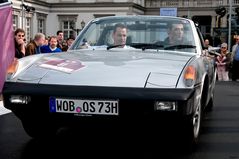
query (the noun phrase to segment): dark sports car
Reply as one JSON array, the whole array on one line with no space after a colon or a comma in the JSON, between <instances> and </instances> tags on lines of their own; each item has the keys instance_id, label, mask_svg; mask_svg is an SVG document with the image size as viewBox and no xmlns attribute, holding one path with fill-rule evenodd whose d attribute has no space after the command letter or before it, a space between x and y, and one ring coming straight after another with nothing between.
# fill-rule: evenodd
<instances>
[{"instance_id":1,"label":"dark sports car","mask_svg":"<svg viewBox=\"0 0 239 159\"><path fill-rule=\"evenodd\" d=\"M196 144L200 133L202 115L206 107L212 108L216 74L213 59L204 49L203 38L192 20L176 17L146 16L111 16L92 20L81 32L67 52L32 55L15 61L9 70L3 90L4 106L12 111L21 121L26 132L33 137L53 134L60 128L64 126L76 126L83 129L88 126L103 125L107 127L127 124L150 125L157 127L169 124L169 127L180 126L186 137L191 143ZM115 26L119 24L127 32L121 31L117 35ZM169 41L178 36L183 39L173 42ZM116 37L121 43L115 44ZM179 24L180 28L176 28L175 24Z\"/></svg>"}]
</instances>

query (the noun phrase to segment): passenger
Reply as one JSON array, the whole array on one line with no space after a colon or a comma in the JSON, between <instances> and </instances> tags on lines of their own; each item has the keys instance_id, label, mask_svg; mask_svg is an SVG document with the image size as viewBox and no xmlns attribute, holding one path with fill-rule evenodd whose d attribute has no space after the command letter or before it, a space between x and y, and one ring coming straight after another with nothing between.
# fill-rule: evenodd
<instances>
[{"instance_id":1,"label":"passenger","mask_svg":"<svg viewBox=\"0 0 239 159\"><path fill-rule=\"evenodd\" d=\"M112 36L114 41L113 45L120 45L119 47L123 48L126 47L127 33L127 27L123 24L116 24L114 27L113 33Z\"/></svg>"}]
</instances>

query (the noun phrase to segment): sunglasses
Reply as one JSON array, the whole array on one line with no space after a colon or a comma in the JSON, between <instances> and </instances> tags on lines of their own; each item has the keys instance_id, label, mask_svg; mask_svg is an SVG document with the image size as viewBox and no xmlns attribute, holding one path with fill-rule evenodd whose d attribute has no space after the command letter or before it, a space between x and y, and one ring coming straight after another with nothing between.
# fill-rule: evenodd
<instances>
[{"instance_id":1,"label":"sunglasses","mask_svg":"<svg viewBox=\"0 0 239 159\"><path fill-rule=\"evenodd\" d=\"M25 35L16 35L19 37L25 37Z\"/></svg>"}]
</instances>

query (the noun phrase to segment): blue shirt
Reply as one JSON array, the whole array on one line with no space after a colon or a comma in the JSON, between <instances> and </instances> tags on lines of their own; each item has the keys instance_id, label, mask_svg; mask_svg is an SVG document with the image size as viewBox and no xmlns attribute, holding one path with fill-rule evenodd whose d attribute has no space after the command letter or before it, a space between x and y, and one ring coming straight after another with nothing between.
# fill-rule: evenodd
<instances>
[{"instance_id":1,"label":"blue shirt","mask_svg":"<svg viewBox=\"0 0 239 159\"><path fill-rule=\"evenodd\" d=\"M45 46L41 46L40 50L41 48L41 53L56 53L61 52L63 51L59 48L54 49L56 50L51 50L49 45L43 45Z\"/></svg>"},{"instance_id":2,"label":"blue shirt","mask_svg":"<svg viewBox=\"0 0 239 159\"><path fill-rule=\"evenodd\" d=\"M239 44L236 49L235 56L234 55L234 60L239 61Z\"/></svg>"}]
</instances>

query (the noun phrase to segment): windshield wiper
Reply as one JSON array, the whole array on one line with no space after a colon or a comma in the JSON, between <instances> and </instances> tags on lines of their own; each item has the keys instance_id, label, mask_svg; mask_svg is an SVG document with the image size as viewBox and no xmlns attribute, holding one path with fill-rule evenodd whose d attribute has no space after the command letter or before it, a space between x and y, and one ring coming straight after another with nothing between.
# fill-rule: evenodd
<instances>
[{"instance_id":1,"label":"windshield wiper","mask_svg":"<svg viewBox=\"0 0 239 159\"><path fill-rule=\"evenodd\" d=\"M143 50L148 49L157 49L162 48L165 46L163 45L158 44L146 43L131 43L130 46L135 48L138 49L139 49L139 48Z\"/></svg>"},{"instance_id":2,"label":"windshield wiper","mask_svg":"<svg viewBox=\"0 0 239 159\"><path fill-rule=\"evenodd\" d=\"M196 46L194 45L188 45L184 44L186 45L174 45L168 46L164 48L165 50L178 49L192 48L196 48Z\"/></svg>"},{"instance_id":3,"label":"windshield wiper","mask_svg":"<svg viewBox=\"0 0 239 159\"><path fill-rule=\"evenodd\" d=\"M121 47L125 45L126 44L120 44L118 45L113 45L107 46L107 50L111 49L112 48L120 47L121 45Z\"/></svg>"}]
</instances>

